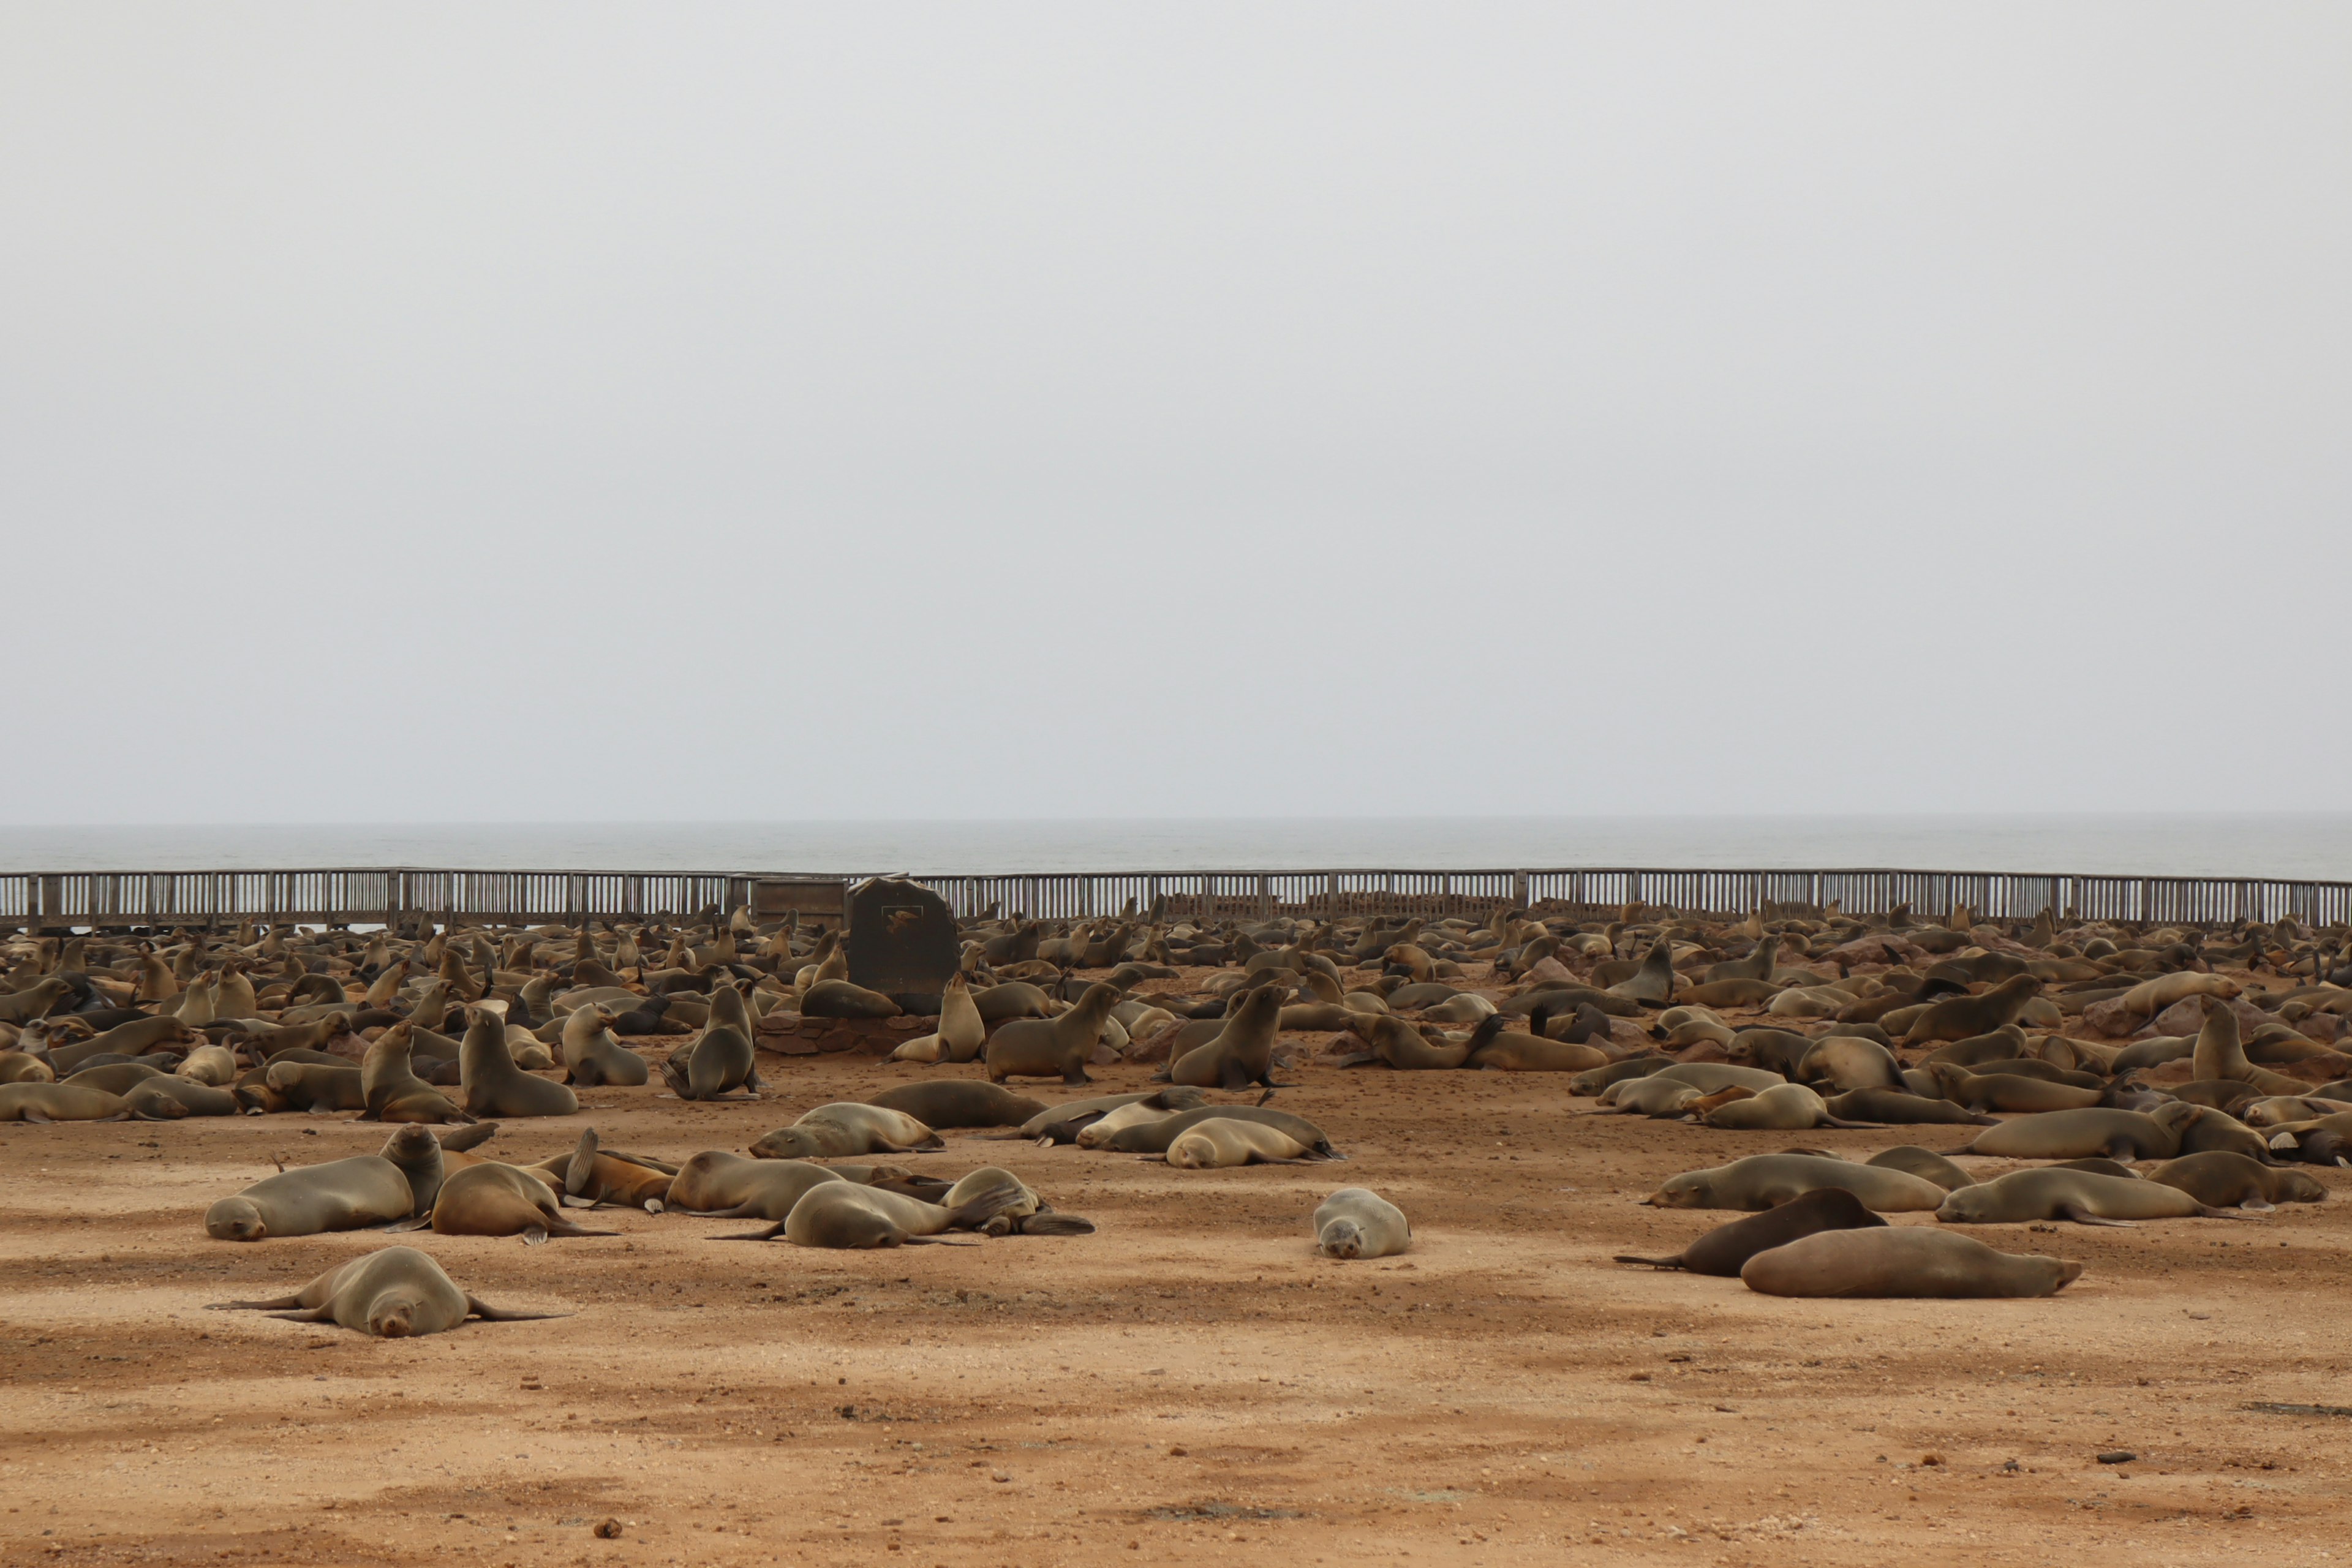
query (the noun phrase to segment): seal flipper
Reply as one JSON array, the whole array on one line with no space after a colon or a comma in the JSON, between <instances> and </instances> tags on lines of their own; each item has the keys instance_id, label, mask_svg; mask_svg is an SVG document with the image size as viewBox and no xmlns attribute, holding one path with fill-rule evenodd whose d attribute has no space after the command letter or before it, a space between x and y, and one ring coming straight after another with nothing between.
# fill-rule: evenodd
<instances>
[{"instance_id":1,"label":"seal flipper","mask_svg":"<svg viewBox=\"0 0 2352 1568\"><path fill-rule=\"evenodd\" d=\"M583 1130L567 1169L564 1188L565 1197L576 1197L585 1194L593 1182L598 1140L595 1129L592 1126Z\"/></svg>"},{"instance_id":2,"label":"seal flipper","mask_svg":"<svg viewBox=\"0 0 2352 1568\"><path fill-rule=\"evenodd\" d=\"M1680 1256L1664 1258L1648 1258L1627 1255L1616 1255L1612 1260L1622 1264L1652 1266L1656 1268L1680 1270L1685 1268Z\"/></svg>"},{"instance_id":3,"label":"seal flipper","mask_svg":"<svg viewBox=\"0 0 2352 1568\"><path fill-rule=\"evenodd\" d=\"M785 1227L785 1221L777 1221L765 1230L756 1233L730 1235L709 1237L708 1239L719 1241L767 1241L774 1239L783 1234Z\"/></svg>"},{"instance_id":4,"label":"seal flipper","mask_svg":"<svg viewBox=\"0 0 2352 1568\"><path fill-rule=\"evenodd\" d=\"M2127 1228L2136 1227L2137 1222L2115 1219L2094 1215L2078 1204L2069 1202L2058 1205L2057 1215L2081 1225Z\"/></svg>"},{"instance_id":5,"label":"seal flipper","mask_svg":"<svg viewBox=\"0 0 2352 1568\"><path fill-rule=\"evenodd\" d=\"M436 1136L445 1152L467 1151L488 1140L499 1131L499 1123L494 1121L478 1122L444 1129Z\"/></svg>"},{"instance_id":6,"label":"seal flipper","mask_svg":"<svg viewBox=\"0 0 2352 1568\"><path fill-rule=\"evenodd\" d=\"M322 1306L317 1308L289 1312L278 1312L269 1314L280 1321L312 1323L333 1321L331 1306Z\"/></svg>"},{"instance_id":7,"label":"seal flipper","mask_svg":"<svg viewBox=\"0 0 2352 1568\"><path fill-rule=\"evenodd\" d=\"M2200 1217L2227 1219L2254 1223L2266 1223L2269 1216L2268 1212L2242 1212L2239 1209L2224 1208L2203 1205L2200 1209ZM2268 1211L2269 1205L2264 1205L2264 1210Z\"/></svg>"},{"instance_id":8,"label":"seal flipper","mask_svg":"<svg viewBox=\"0 0 2352 1568\"><path fill-rule=\"evenodd\" d=\"M421 1230L430 1227L433 1215L428 1212L388 1224L378 1228L388 1233L403 1233Z\"/></svg>"},{"instance_id":9,"label":"seal flipper","mask_svg":"<svg viewBox=\"0 0 2352 1568\"><path fill-rule=\"evenodd\" d=\"M543 1313L509 1310L494 1308L469 1293L466 1297L470 1314L486 1321L531 1321L567 1317L573 1315L569 1313Z\"/></svg>"},{"instance_id":10,"label":"seal flipper","mask_svg":"<svg viewBox=\"0 0 2352 1568\"><path fill-rule=\"evenodd\" d=\"M240 1300L209 1304L207 1310L257 1310L276 1311L300 1308L302 1304L299 1292L283 1297L263 1300Z\"/></svg>"},{"instance_id":11,"label":"seal flipper","mask_svg":"<svg viewBox=\"0 0 2352 1568\"><path fill-rule=\"evenodd\" d=\"M1092 1234L1097 1229L1093 1222L1081 1216L1055 1214L1040 1213L1024 1217L1012 1227L1019 1234L1033 1236L1065 1236Z\"/></svg>"}]
</instances>

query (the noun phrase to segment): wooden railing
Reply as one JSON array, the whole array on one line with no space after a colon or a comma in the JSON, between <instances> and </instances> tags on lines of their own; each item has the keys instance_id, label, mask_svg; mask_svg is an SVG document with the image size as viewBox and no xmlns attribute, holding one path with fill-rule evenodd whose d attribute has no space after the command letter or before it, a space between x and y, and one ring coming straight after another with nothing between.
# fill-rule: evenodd
<instances>
[{"instance_id":1,"label":"wooden railing","mask_svg":"<svg viewBox=\"0 0 2352 1568\"><path fill-rule=\"evenodd\" d=\"M1498 906L1612 910L1631 903L1687 914L1739 917L1756 909L1817 910L1835 901L1847 914L1883 914L1905 903L1924 917L1941 917L1958 902L1981 917L2024 921L2049 908L2063 918L2210 925L2287 917L2315 927L2352 921L2352 882L1880 869L1706 870L1570 868L1500 870L1203 871L920 876L961 917L996 910L1055 921L1116 916L1130 900L1142 911L1162 898L1170 917L1223 919L1421 913L1483 916ZM381 868L0 874L0 929L119 928L217 924L248 918L275 923L379 925L404 919L478 923L569 923L608 918L676 919L748 903L756 882L804 874L752 872L509 871Z\"/></svg>"}]
</instances>

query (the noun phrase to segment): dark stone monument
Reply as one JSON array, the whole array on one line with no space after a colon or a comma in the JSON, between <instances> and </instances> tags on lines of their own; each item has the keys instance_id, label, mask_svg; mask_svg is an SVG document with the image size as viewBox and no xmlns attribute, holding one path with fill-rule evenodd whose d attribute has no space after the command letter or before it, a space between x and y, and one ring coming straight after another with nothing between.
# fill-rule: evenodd
<instances>
[{"instance_id":1,"label":"dark stone monument","mask_svg":"<svg viewBox=\"0 0 2352 1568\"><path fill-rule=\"evenodd\" d=\"M875 878L856 885L848 891L845 955L850 983L887 995L911 1014L939 1014L944 987L959 968L960 942L957 924L944 900L922 885L902 878Z\"/></svg>"}]
</instances>

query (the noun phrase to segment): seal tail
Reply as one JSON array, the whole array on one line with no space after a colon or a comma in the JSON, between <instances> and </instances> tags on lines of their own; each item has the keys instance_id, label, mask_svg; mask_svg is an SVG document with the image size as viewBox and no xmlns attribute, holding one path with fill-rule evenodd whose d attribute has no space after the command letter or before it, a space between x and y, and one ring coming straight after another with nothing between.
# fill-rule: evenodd
<instances>
[{"instance_id":1,"label":"seal tail","mask_svg":"<svg viewBox=\"0 0 2352 1568\"><path fill-rule=\"evenodd\" d=\"M717 1241L766 1241L774 1239L784 1233L785 1222L779 1220L761 1232L715 1237L707 1238Z\"/></svg>"},{"instance_id":2,"label":"seal tail","mask_svg":"<svg viewBox=\"0 0 2352 1568\"><path fill-rule=\"evenodd\" d=\"M1058 1214L1041 1213L1028 1216L1017 1223L1013 1228L1020 1234L1031 1236L1066 1236L1094 1234L1097 1228L1093 1222L1081 1216Z\"/></svg>"},{"instance_id":3,"label":"seal tail","mask_svg":"<svg viewBox=\"0 0 2352 1568\"><path fill-rule=\"evenodd\" d=\"M470 1314L486 1321L521 1321L569 1317L570 1313L548 1313L519 1311L497 1309L468 1294L467 1299Z\"/></svg>"},{"instance_id":4,"label":"seal tail","mask_svg":"<svg viewBox=\"0 0 2352 1568\"><path fill-rule=\"evenodd\" d=\"M1683 1269L1685 1266L1680 1257L1661 1258L1625 1255L1616 1255L1612 1260L1622 1264L1649 1266L1662 1269Z\"/></svg>"},{"instance_id":5,"label":"seal tail","mask_svg":"<svg viewBox=\"0 0 2352 1568\"><path fill-rule=\"evenodd\" d=\"M237 1300L209 1304L207 1310L260 1310L276 1311L300 1308L302 1304L299 1294L291 1294L284 1297L262 1300Z\"/></svg>"}]
</instances>

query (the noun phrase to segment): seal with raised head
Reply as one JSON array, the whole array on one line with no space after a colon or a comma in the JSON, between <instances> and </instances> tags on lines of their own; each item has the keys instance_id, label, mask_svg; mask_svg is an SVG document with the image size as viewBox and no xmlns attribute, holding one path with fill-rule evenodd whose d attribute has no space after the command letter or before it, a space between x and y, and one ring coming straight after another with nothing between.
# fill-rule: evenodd
<instances>
[{"instance_id":1,"label":"seal with raised head","mask_svg":"<svg viewBox=\"0 0 2352 1568\"><path fill-rule=\"evenodd\" d=\"M1672 1258L1655 1258L1619 1255L1614 1261L1729 1278L1737 1275L1748 1259L1758 1254L1823 1230L1881 1226L1887 1223L1848 1190L1824 1187L1810 1191L1775 1207L1726 1224L1706 1233Z\"/></svg>"},{"instance_id":2,"label":"seal with raised head","mask_svg":"<svg viewBox=\"0 0 2352 1568\"><path fill-rule=\"evenodd\" d=\"M764 1087L759 1078L752 1039L753 1026L740 992L732 984L723 984L713 992L708 1025L697 1037L670 1055L662 1065L665 1080L679 1100L716 1100L741 1089L748 1098L757 1099Z\"/></svg>"},{"instance_id":3,"label":"seal with raised head","mask_svg":"<svg viewBox=\"0 0 2352 1568\"><path fill-rule=\"evenodd\" d=\"M204 1218L207 1234L216 1240L250 1241L271 1237L296 1237L396 1224L420 1213L420 1203L430 1204L443 1168L441 1145L422 1127L404 1127L389 1138L380 1154L354 1157L286 1170L212 1204Z\"/></svg>"},{"instance_id":4,"label":"seal with raised head","mask_svg":"<svg viewBox=\"0 0 2352 1568\"><path fill-rule=\"evenodd\" d=\"M366 1117L388 1122L436 1125L472 1123L477 1119L415 1073L413 1063L414 1025L404 1019L387 1027L368 1047L360 1070Z\"/></svg>"},{"instance_id":5,"label":"seal with raised head","mask_svg":"<svg viewBox=\"0 0 2352 1568\"><path fill-rule=\"evenodd\" d=\"M1921 1226L1821 1232L1753 1256L1740 1269L1740 1278L1753 1291L1784 1297L1829 1298L2022 1299L2050 1296L2080 1277L2084 1265L2075 1260L2002 1253L1968 1237Z\"/></svg>"},{"instance_id":6,"label":"seal with raised head","mask_svg":"<svg viewBox=\"0 0 2352 1568\"><path fill-rule=\"evenodd\" d=\"M1121 996L1117 987L1098 981L1066 1012L1049 1019L1017 1019L1002 1024L985 1044L984 1057L989 1082L1001 1083L1009 1077L1059 1077L1066 1085L1093 1082L1085 1069L1102 1035L1105 1021Z\"/></svg>"},{"instance_id":7,"label":"seal with raised head","mask_svg":"<svg viewBox=\"0 0 2352 1568\"><path fill-rule=\"evenodd\" d=\"M1279 984L1260 986L1249 994L1229 1017L1216 1038L1171 1060L1165 1075L1168 1082L1193 1087L1237 1089L1255 1084L1270 1088L1283 1087L1271 1079L1273 1053L1278 1030L1284 988Z\"/></svg>"},{"instance_id":8,"label":"seal with raised head","mask_svg":"<svg viewBox=\"0 0 2352 1568\"><path fill-rule=\"evenodd\" d=\"M1832 1156L1804 1153L1777 1153L1751 1156L1717 1167L1685 1173L1668 1179L1645 1202L1662 1207L1758 1210L1775 1207L1806 1193L1832 1186L1849 1191L1876 1213L1934 1211L1948 1195L1942 1186L1903 1172L1857 1163Z\"/></svg>"},{"instance_id":9,"label":"seal with raised head","mask_svg":"<svg viewBox=\"0 0 2352 1568\"><path fill-rule=\"evenodd\" d=\"M459 1288L430 1256L411 1247L391 1247L341 1264L285 1298L217 1303L213 1310L253 1310L271 1312L288 1321L316 1323L330 1322L389 1339L445 1331L475 1316L488 1321L533 1321L569 1314L520 1312L494 1308Z\"/></svg>"},{"instance_id":10,"label":"seal with raised head","mask_svg":"<svg viewBox=\"0 0 2352 1568\"><path fill-rule=\"evenodd\" d=\"M1402 1210L1367 1188L1347 1187L1333 1192L1315 1211L1311 1222L1319 1255L1340 1259L1370 1258L1402 1254L1412 1243L1411 1226Z\"/></svg>"},{"instance_id":11,"label":"seal with raised head","mask_svg":"<svg viewBox=\"0 0 2352 1568\"><path fill-rule=\"evenodd\" d=\"M570 1084L583 1086L611 1085L635 1087L648 1083L651 1073L646 1059L621 1044L608 1027L612 1016L600 1006L577 1007L563 1023L560 1039L561 1058Z\"/></svg>"},{"instance_id":12,"label":"seal with raised head","mask_svg":"<svg viewBox=\"0 0 2352 1568\"><path fill-rule=\"evenodd\" d=\"M507 1041L503 1018L488 1007L470 1008L469 1024L458 1051L465 1110L477 1117L545 1117L571 1115L580 1110L577 1097L569 1087L525 1073L515 1062Z\"/></svg>"},{"instance_id":13,"label":"seal with raised head","mask_svg":"<svg viewBox=\"0 0 2352 1568\"><path fill-rule=\"evenodd\" d=\"M1988 1033L2015 1022L2042 989L2042 981L2029 973L2013 976L1980 994L1946 997L1931 1004L1911 1024L1902 1039L1907 1045L1941 1041L1959 1041Z\"/></svg>"}]
</instances>

